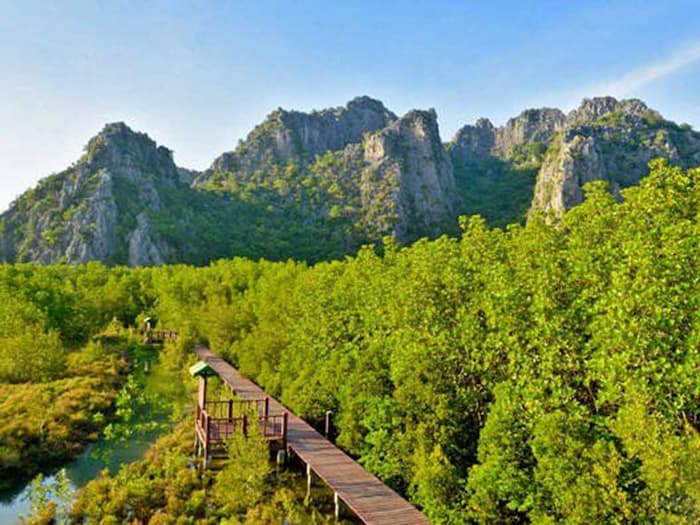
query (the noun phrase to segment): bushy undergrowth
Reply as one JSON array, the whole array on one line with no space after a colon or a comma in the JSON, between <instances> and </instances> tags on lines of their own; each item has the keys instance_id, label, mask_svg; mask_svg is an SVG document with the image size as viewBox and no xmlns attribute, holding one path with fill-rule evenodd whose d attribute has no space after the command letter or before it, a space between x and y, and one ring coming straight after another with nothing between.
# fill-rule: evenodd
<instances>
[{"instance_id":1,"label":"bushy undergrowth","mask_svg":"<svg viewBox=\"0 0 700 525\"><path fill-rule=\"evenodd\" d=\"M86 442L95 440L104 426L128 370L128 363L122 348L120 353L118 344L104 346L96 341L82 351L72 352L66 358L66 371L64 377L44 382L13 384L0 384L0 479L3 485L9 485L30 477L40 470L59 464L77 455L84 447Z\"/></svg>"}]
</instances>

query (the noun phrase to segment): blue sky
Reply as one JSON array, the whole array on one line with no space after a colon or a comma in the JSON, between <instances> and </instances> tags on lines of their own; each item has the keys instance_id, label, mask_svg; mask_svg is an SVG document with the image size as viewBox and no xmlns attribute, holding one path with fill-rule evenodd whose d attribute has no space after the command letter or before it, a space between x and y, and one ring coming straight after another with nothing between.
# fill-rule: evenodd
<instances>
[{"instance_id":1,"label":"blue sky","mask_svg":"<svg viewBox=\"0 0 700 525\"><path fill-rule=\"evenodd\" d=\"M445 141L462 125L485 115L498 124L528 107L557 106L569 111L585 96L609 94L642 98L668 118L700 127L700 6L696 0L610 1L347 1L100 1L0 0L0 208L4 209L11 200L42 177L66 167L80 156L84 144L107 122L122 120L174 150L177 164L198 169L206 168L216 155L231 148L276 107L305 110L340 105L363 93L380 99L399 115L410 109L434 107L438 112L442 136Z\"/></svg>"}]
</instances>

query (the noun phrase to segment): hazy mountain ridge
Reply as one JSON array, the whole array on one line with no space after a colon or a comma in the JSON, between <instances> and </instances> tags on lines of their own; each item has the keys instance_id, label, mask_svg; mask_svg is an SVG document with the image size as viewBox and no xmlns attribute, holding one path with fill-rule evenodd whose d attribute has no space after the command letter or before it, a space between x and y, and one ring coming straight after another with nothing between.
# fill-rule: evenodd
<instances>
[{"instance_id":1,"label":"hazy mountain ridge","mask_svg":"<svg viewBox=\"0 0 700 525\"><path fill-rule=\"evenodd\" d=\"M542 210L557 214L583 200L581 186L591 180L607 180L613 192L636 183L647 173L647 161L660 155L684 167L700 164L700 135L688 126L677 126L636 99L619 101L610 97L588 99L568 114L554 108L529 109L497 128L487 118L461 128L447 145L441 142L436 112L412 110L399 119L378 100L360 96L343 107L311 112L275 110L232 151L220 155L204 173L175 166L171 152L144 134L135 132L122 123L109 124L88 143L84 156L67 170L43 180L38 186L22 195L0 218L0 258L5 261L60 262L78 263L96 259L109 264L155 265L173 262L204 263L215 258L236 256L317 260L344 256L364 243L379 241L386 234L403 243L456 231L457 215L480 213L495 225L524 220L528 213Z\"/></svg>"}]
</instances>

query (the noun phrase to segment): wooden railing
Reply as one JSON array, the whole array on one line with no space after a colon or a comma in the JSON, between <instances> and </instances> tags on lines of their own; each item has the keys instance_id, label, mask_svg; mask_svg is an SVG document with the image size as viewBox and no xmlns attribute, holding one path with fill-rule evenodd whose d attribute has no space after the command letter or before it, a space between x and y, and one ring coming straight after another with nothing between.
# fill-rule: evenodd
<instances>
[{"instance_id":1,"label":"wooden railing","mask_svg":"<svg viewBox=\"0 0 700 525\"><path fill-rule=\"evenodd\" d=\"M179 334L175 331L169 330L140 330L140 333L145 336L146 342L148 344L163 344L167 342L171 342L177 340Z\"/></svg>"},{"instance_id":2,"label":"wooden railing","mask_svg":"<svg viewBox=\"0 0 700 525\"><path fill-rule=\"evenodd\" d=\"M273 415L269 415L269 401L265 398L260 400L246 401L229 400L225 401L206 401L206 410L197 405L196 410L196 432L199 440L207 454L225 451L226 442L231 439L234 434L239 433L246 436L257 430L251 426L256 425L260 436L268 440L279 440L286 444L287 428L287 413ZM244 413L247 407L257 408L257 413ZM243 412L235 413L242 408ZM210 415L209 410L214 411Z\"/></svg>"},{"instance_id":3,"label":"wooden railing","mask_svg":"<svg viewBox=\"0 0 700 525\"><path fill-rule=\"evenodd\" d=\"M143 328L140 328L135 332L144 337L144 342L149 345L162 344L177 340L179 334L173 330L147 330Z\"/></svg>"},{"instance_id":4,"label":"wooden railing","mask_svg":"<svg viewBox=\"0 0 700 525\"><path fill-rule=\"evenodd\" d=\"M209 401L206 402L205 410L210 417L215 418L229 418L239 417L243 415L251 416L253 414L257 414L261 417L265 417L269 415L269 397L252 400L239 400L233 399L229 400Z\"/></svg>"}]
</instances>

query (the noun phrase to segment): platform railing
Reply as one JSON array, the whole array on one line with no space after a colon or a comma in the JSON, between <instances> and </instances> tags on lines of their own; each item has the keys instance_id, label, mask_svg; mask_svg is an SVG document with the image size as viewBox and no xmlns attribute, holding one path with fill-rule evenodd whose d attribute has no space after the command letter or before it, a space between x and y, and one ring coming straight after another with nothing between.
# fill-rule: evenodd
<instances>
[{"instance_id":1,"label":"platform railing","mask_svg":"<svg viewBox=\"0 0 700 525\"><path fill-rule=\"evenodd\" d=\"M236 414L232 411L237 402L221 401L206 402L206 408L215 410L217 415L213 416L200 406L196 405L196 432L199 440L205 450L211 452L225 447L226 443L237 433L247 436L253 432L252 425L257 425L257 430L260 436L267 440L274 440L286 442L288 421L287 413L271 415L267 413L248 413ZM267 411L269 407L268 401L261 405L263 410ZM226 411L226 415L220 415L222 411ZM240 402L241 407L246 402Z\"/></svg>"}]
</instances>

